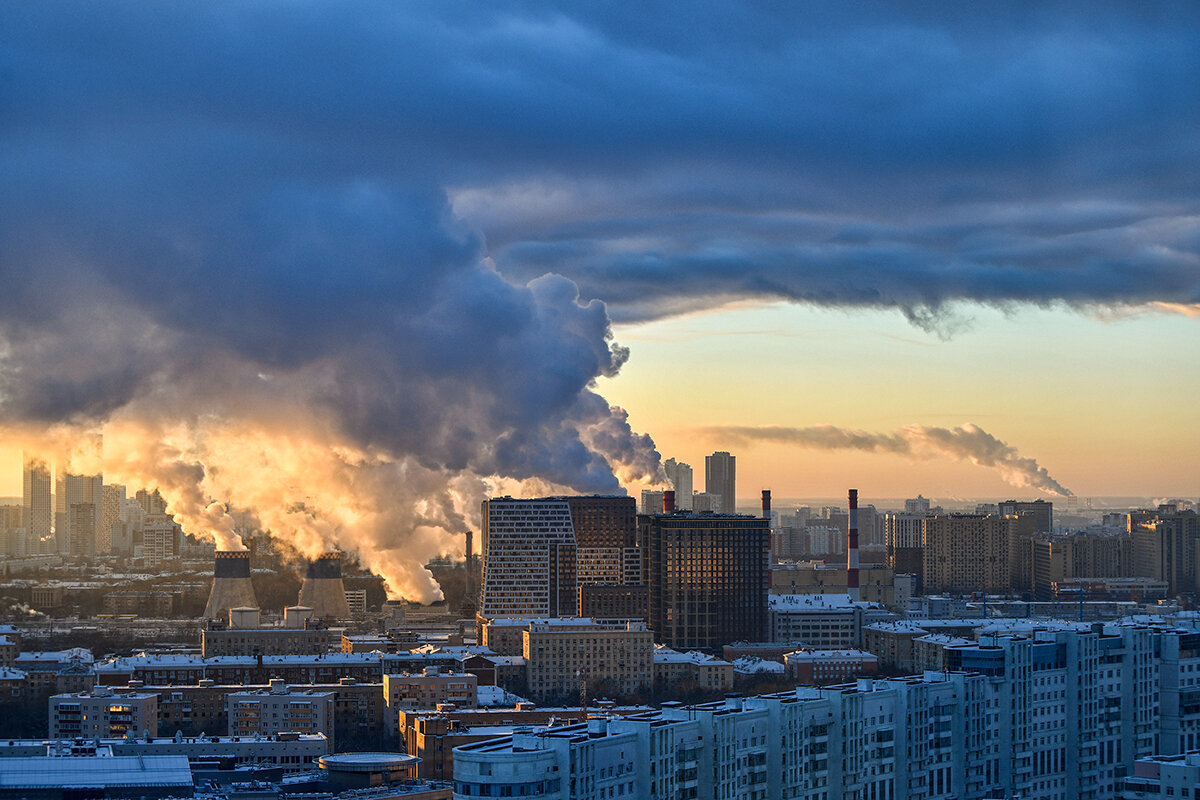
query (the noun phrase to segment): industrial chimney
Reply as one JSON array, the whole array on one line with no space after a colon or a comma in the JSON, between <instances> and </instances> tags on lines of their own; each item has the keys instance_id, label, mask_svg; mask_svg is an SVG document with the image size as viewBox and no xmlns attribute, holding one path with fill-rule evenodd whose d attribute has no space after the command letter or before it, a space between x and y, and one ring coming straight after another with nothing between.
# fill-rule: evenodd
<instances>
[{"instance_id":1,"label":"industrial chimney","mask_svg":"<svg viewBox=\"0 0 1200 800\"><path fill-rule=\"evenodd\" d=\"M675 491L671 490L667 490L663 492L663 514L673 514L675 511Z\"/></svg>"},{"instance_id":2,"label":"industrial chimney","mask_svg":"<svg viewBox=\"0 0 1200 800\"><path fill-rule=\"evenodd\" d=\"M247 549L239 551L219 551L215 552L214 578L209 599L205 611L205 618L210 619L226 619L230 610L234 608L258 607L250 575L250 553Z\"/></svg>"},{"instance_id":3,"label":"industrial chimney","mask_svg":"<svg viewBox=\"0 0 1200 800\"><path fill-rule=\"evenodd\" d=\"M849 598L853 603L861 599L859 584L858 520L858 494L857 489L849 489L849 505L848 534L847 551L847 585Z\"/></svg>"},{"instance_id":4,"label":"industrial chimney","mask_svg":"<svg viewBox=\"0 0 1200 800\"><path fill-rule=\"evenodd\" d=\"M310 562L300 591L298 605L313 608L313 617L323 619L346 619L350 617L350 612L346 598L341 569L341 552L327 552Z\"/></svg>"},{"instance_id":5,"label":"industrial chimney","mask_svg":"<svg viewBox=\"0 0 1200 800\"><path fill-rule=\"evenodd\" d=\"M473 532L470 530L465 531L464 588L464 592L463 605L474 610L477 606L477 600L475 596L473 587L474 583L473 578L472 554L473 548Z\"/></svg>"}]
</instances>

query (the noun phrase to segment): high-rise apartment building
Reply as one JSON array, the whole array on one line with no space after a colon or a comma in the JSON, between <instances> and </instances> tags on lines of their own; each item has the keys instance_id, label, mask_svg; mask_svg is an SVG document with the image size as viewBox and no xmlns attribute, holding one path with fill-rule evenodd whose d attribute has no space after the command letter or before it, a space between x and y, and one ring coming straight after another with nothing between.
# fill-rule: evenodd
<instances>
[{"instance_id":1,"label":"high-rise apartment building","mask_svg":"<svg viewBox=\"0 0 1200 800\"><path fill-rule=\"evenodd\" d=\"M692 510L697 512L708 511L715 513L721 513L725 512L721 496L707 492L701 493L694 493L692 497Z\"/></svg>"},{"instance_id":2,"label":"high-rise apartment building","mask_svg":"<svg viewBox=\"0 0 1200 800\"><path fill-rule=\"evenodd\" d=\"M101 475L84 476L67 473L60 468L56 479L55 512L55 540L58 554L84 555L88 553L71 550L71 515L73 506L86 503L90 505L93 518L91 525L93 546L90 552L94 554L94 534L103 527L103 480Z\"/></svg>"},{"instance_id":3,"label":"high-rise apartment building","mask_svg":"<svg viewBox=\"0 0 1200 800\"><path fill-rule=\"evenodd\" d=\"M640 513L647 514L661 513L663 509L664 491L662 490L643 489L641 493Z\"/></svg>"},{"instance_id":4,"label":"high-rise apartment building","mask_svg":"<svg viewBox=\"0 0 1200 800\"><path fill-rule=\"evenodd\" d=\"M72 555L93 556L97 553L97 538L95 506L89 502L71 504L68 514L69 539L69 551Z\"/></svg>"},{"instance_id":5,"label":"high-rise apartment building","mask_svg":"<svg viewBox=\"0 0 1200 800\"><path fill-rule=\"evenodd\" d=\"M1138 760L1196 750L1200 709L1193 701L1200 635L1192 631L1158 631L1141 624L1084 626L981 635L978 643L944 636L945 664L917 675L825 687L799 686L789 691L686 706L666 705L661 710L511 736L456 748L453 765L460 797L501 796L561 797L560 787L587 787L579 795L612 797L834 800L988 800L995 797L1067 800L1159 797L1194 798L1195 774L1177 776L1161 794L1147 794L1146 782L1159 774L1135 771Z\"/></svg>"},{"instance_id":6,"label":"high-rise apartment building","mask_svg":"<svg viewBox=\"0 0 1200 800\"><path fill-rule=\"evenodd\" d=\"M626 496L577 496L565 498L568 504L576 543L577 565L576 572L579 585L635 585L641 582L641 560L636 541L637 531L637 511L634 498Z\"/></svg>"},{"instance_id":7,"label":"high-rise apartment building","mask_svg":"<svg viewBox=\"0 0 1200 800\"><path fill-rule=\"evenodd\" d=\"M714 650L736 640L763 641L767 632L767 606L770 535L769 520L758 517L677 512L669 515L643 515L638 518L638 539L642 550L644 583L648 586L650 599L650 625L657 641L674 648Z\"/></svg>"},{"instance_id":8,"label":"high-rise apartment building","mask_svg":"<svg viewBox=\"0 0 1200 800\"><path fill-rule=\"evenodd\" d=\"M124 486L116 484L102 486L102 522L101 527L97 533L97 552L104 554L110 553L112 549L112 527L121 520L122 507L126 499L126 490Z\"/></svg>"},{"instance_id":9,"label":"high-rise apartment building","mask_svg":"<svg viewBox=\"0 0 1200 800\"><path fill-rule=\"evenodd\" d=\"M142 530L144 564L148 567L153 567L177 555L178 527L171 518L159 514L146 518Z\"/></svg>"},{"instance_id":10,"label":"high-rise apartment building","mask_svg":"<svg viewBox=\"0 0 1200 800\"><path fill-rule=\"evenodd\" d=\"M1 505L0 510L0 554L10 557L17 557L27 555L25 548L25 534L23 523L24 509L22 505ZM4 660L0 659L0 664Z\"/></svg>"},{"instance_id":11,"label":"high-rise apartment building","mask_svg":"<svg viewBox=\"0 0 1200 800\"><path fill-rule=\"evenodd\" d=\"M53 511L51 492L51 477L48 464L38 457L26 455L24 459L23 480L23 526L25 530L26 549L29 554L45 552L52 546L51 535L52 531Z\"/></svg>"},{"instance_id":12,"label":"high-rise apartment building","mask_svg":"<svg viewBox=\"0 0 1200 800\"><path fill-rule=\"evenodd\" d=\"M677 462L673 457L664 462L663 467L669 481L675 493L676 501L676 507L682 510L692 510L693 484L693 469L688 463Z\"/></svg>"},{"instance_id":13,"label":"high-rise apartment building","mask_svg":"<svg viewBox=\"0 0 1200 800\"><path fill-rule=\"evenodd\" d=\"M1200 516L1190 511L1159 514L1154 520L1133 526L1133 550L1134 574L1167 582L1171 596L1196 592L1200 582L1197 575L1197 547L1200 543Z\"/></svg>"},{"instance_id":14,"label":"high-rise apartment building","mask_svg":"<svg viewBox=\"0 0 1200 800\"><path fill-rule=\"evenodd\" d=\"M926 513L907 513L888 513L885 518L885 543L886 565L896 573L914 574L921 576L923 572L923 527Z\"/></svg>"},{"instance_id":15,"label":"high-rise apartment building","mask_svg":"<svg viewBox=\"0 0 1200 800\"><path fill-rule=\"evenodd\" d=\"M1034 528L1035 532L1053 533L1053 504L1047 500L1026 501L1008 500L998 504L998 513L1002 516L1013 516L1032 515L1036 520Z\"/></svg>"},{"instance_id":16,"label":"high-rise apartment building","mask_svg":"<svg viewBox=\"0 0 1200 800\"><path fill-rule=\"evenodd\" d=\"M720 495L723 513L736 513L736 458L726 451L718 451L705 458L706 493Z\"/></svg>"},{"instance_id":17,"label":"high-rise apartment building","mask_svg":"<svg viewBox=\"0 0 1200 800\"><path fill-rule=\"evenodd\" d=\"M136 492L135 497L136 501L146 515L159 514L167 514L167 504L165 499L161 495L158 489L151 491L141 489Z\"/></svg>"},{"instance_id":18,"label":"high-rise apartment building","mask_svg":"<svg viewBox=\"0 0 1200 800\"><path fill-rule=\"evenodd\" d=\"M940 593L1007 592L1010 578L1008 555L1010 518L991 515L953 514L932 516L923 520L923 585L926 593Z\"/></svg>"},{"instance_id":19,"label":"high-rise apartment building","mask_svg":"<svg viewBox=\"0 0 1200 800\"><path fill-rule=\"evenodd\" d=\"M1032 574L1032 591L1038 600L1052 600L1055 583L1078 579L1118 578L1127 575L1132 566L1132 538L1124 535L1101 535L1077 532L1072 534L1053 536L1043 535L1031 540Z\"/></svg>"},{"instance_id":20,"label":"high-rise apartment building","mask_svg":"<svg viewBox=\"0 0 1200 800\"><path fill-rule=\"evenodd\" d=\"M482 570L480 616L484 618L532 616L541 617L574 616L577 612L576 541L569 502L564 498L520 499L505 497L485 500L482 505Z\"/></svg>"},{"instance_id":21,"label":"high-rise apartment building","mask_svg":"<svg viewBox=\"0 0 1200 800\"><path fill-rule=\"evenodd\" d=\"M905 499L905 514L917 514L924 515L930 513L930 502L928 498L925 498L920 494L915 498Z\"/></svg>"}]
</instances>

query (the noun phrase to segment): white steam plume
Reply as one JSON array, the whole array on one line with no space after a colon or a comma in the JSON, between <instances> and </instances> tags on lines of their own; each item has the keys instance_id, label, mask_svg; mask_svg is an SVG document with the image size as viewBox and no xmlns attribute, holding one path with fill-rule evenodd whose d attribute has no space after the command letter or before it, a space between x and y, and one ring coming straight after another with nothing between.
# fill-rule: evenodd
<instances>
[{"instance_id":1,"label":"white steam plume","mask_svg":"<svg viewBox=\"0 0 1200 800\"><path fill-rule=\"evenodd\" d=\"M1016 487L1027 487L1066 496L1074 494L1057 481L1033 458L1021 456L1016 449L973 424L967 423L954 428L908 425L887 433L870 432L825 425L807 427L753 426L721 426L705 428L707 433L717 438L747 441L770 441L817 449L832 450L845 449L896 454L917 459L948 457L997 470L1005 481Z\"/></svg>"}]
</instances>

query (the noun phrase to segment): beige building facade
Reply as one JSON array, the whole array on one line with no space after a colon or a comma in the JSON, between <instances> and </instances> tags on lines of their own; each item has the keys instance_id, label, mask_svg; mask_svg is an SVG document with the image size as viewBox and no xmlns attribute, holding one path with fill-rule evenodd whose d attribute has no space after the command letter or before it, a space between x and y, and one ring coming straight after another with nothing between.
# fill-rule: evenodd
<instances>
[{"instance_id":1,"label":"beige building facade","mask_svg":"<svg viewBox=\"0 0 1200 800\"><path fill-rule=\"evenodd\" d=\"M643 621L630 621L623 624L599 623L586 618L534 621L524 633L523 653L527 666L527 688L531 698L538 701L578 695L581 677L590 685L620 695L637 693L647 687L653 679L653 634Z\"/></svg>"}]
</instances>

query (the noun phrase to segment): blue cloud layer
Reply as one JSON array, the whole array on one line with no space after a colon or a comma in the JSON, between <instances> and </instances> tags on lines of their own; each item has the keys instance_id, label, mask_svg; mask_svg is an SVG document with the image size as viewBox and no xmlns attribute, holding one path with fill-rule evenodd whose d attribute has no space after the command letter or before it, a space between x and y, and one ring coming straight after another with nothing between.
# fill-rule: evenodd
<instances>
[{"instance_id":1,"label":"blue cloud layer","mask_svg":"<svg viewBox=\"0 0 1200 800\"><path fill-rule=\"evenodd\" d=\"M967 6L871 3L752 6L742 3L628 4L79 3L0 5L0 335L7 346L3 384L10 417L101 415L143 394L153 381L190 374L214 351L269 369L300 369L332 358L341 377L315 394L355 436L445 465L540 475L555 441L577 461L551 470L591 486L612 486L605 464L570 430L593 424L595 443L623 434L623 418L599 413L590 382L619 368L624 354L608 345L608 315L636 319L753 295L822 304L898 307L924 325L949 301L1056 303L1200 303L1200 136L1200 8L1192 3ZM548 271L568 282L528 284Z\"/></svg>"}]
</instances>

